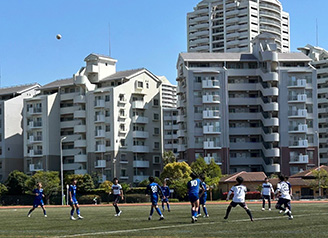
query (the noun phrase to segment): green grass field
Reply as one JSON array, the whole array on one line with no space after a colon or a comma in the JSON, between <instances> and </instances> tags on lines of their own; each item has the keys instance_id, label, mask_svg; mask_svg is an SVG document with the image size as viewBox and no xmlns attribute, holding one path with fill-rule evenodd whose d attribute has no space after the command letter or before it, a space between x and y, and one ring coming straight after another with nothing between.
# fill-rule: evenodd
<instances>
[{"instance_id":1,"label":"green grass field","mask_svg":"<svg viewBox=\"0 0 328 238\"><path fill-rule=\"evenodd\" d=\"M165 220L159 222L157 213L154 213L153 220L148 221L149 209L149 205L133 206L122 206L123 214L119 217L114 217L114 208L110 206L103 206L81 207L81 215L86 217L82 220L73 221L69 220L69 214L70 208L47 208L48 218L44 218L40 207L32 213L31 219L27 217L28 208L8 209L0 209L0 218L1 224L0 237L120 237L138 237L142 236L155 237L261 237L328 237L327 227L328 221L328 203L318 203L296 204L292 204L294 219L289 221L287 217L280 214L275 210L262 212L260 204L249 204L256 222L250 222L246 213L242 208L238 207L232 210L228 221L224 221L223 219L227 205L223 204L208 204L209 218L199 218L197 223L192 224L190 217L190 206L173 204L170 213L164 212Z\"/></svg>"}]
</instances>

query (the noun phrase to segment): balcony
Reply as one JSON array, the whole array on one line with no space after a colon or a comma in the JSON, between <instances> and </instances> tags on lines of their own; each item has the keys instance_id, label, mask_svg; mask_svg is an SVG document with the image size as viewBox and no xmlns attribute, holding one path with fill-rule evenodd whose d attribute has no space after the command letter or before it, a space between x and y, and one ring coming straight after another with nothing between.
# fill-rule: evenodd
<instances>
[{"instance_id":1,"label":"balcony","mask_svg":"<svg viewBox=\"0 0 328 238\"><path fill-rule=\"evenodd\" d=\"M74 97L73 102L75 104L81 104L86 103L86 97L83 95L78 95Z\"/></svg>"},{"instance_id":2,"label":"balcony","mask_svg":"<svg viewBox=\"0 0 328 238\"><path fill-rule=\"evenodd\" d=\"M75 125L79 123L75 120L71 120L69 121L64 121L60 122L60 127L63 128L74 128Z\"/></svg>"},{"instance_id":3,"label":"balcony","mask_svg":"<svg viewBox=\"0 0 328 238\"><path fill-rule=\"evenodd\" d=\"M38 121L30 121L28 125L28 129L37 129L42 128L42 122Z\"/></svg>"},{"instance_id":4,"label":"balcony","mask_svg":"<svg viewBox=\"0 0 328 238\"><path fill-rule=\"evenodd\" d=\"M220 144L219 142L213 141L204 141L203 144L204 149L221 149Z\"/></svg>"},{"instance_id":5,"label":"balcony","mask_svg":"<svg viewBox=\"0 0 328 238\"><path fill-rule=\"evenodd\" d=\"M32 172L39 171L43 171L43 169L42 164L30 164L29 167L29 171Z\"/></svg>"},{"instance_id":6,"label":"balcony","mask_svg":"<svg viewBox=\"0 0 328 238\"><path fill-rule=\"evenodd\" d=\"M289 146L291 148L307 148L308 146L308 140L304 139L301 139L297 141L290 141Z\"/></svg>"},{"instance_id":7,"label":"balcony","mask_svg":"<svg viewBox=\"0 0 328 238\"><path fill-rule=\"evenodd\" d=\"M95 102L94 107L97 108L104 108L105 106L105 100L101 99L99 99L95 100Z\"/></svg>"},{"instance_id":8,"label":"balcony","mask_svg":"<svg viewBox=\"0 0 328 238\"><path fill-rule=\"evenodd\" d=\"M133 150L134 153L149 153L149 147L147 146L142 146L136 145L138 146L133 146L132 150Z\"/></svg>"},{"instance_id":9,"label":"balcony","mask_svg":"<svg viewBox=\"0 0 328 238\"><path fill-rule=\"evenodd\" d=\"M74 111L74 118L86 118L86 111L84 110L77 110L79 111Z\"/></svg>"},{"instance_id":10,"label":"balcony","mask_svg":"<svg viewBox=\"0 0 328 238\"><path fill-rule=\"evenodd\" d=\"M74 171L74 174L77 174L82 175L87 174L87 170L83 169L78 169Z\"/></svg>"},{"instance_id":11,"label":"balcony","mask_svg":"<svg viewBox=\"0 0 328 238\"><path fill-rule=\"evenodd\" d=\"M290 126L289 129L289 133L307 133L308 129L308 128L307 124L300 124L296 126Z\"/></svg>"},{"instance_id":12,"label":"balcony","mask_svg":"<svg viewBox=\"0 0 328 238\"><path fill-rule=\"evenodd\" d=\"M185 137L186 135L185 130L178 130L177 133L177 137Z\"/></svg>"},{"instance_id":13,"label":"balcony","mask_svg":"<svg viewBox=\"0 0 328 238\"><path fill-rule=\"evenodd\" d=\"M95 118L95 123L105 123L105 115L96 115Z\"/></svg>"},{"instance_id":14,"label":"balcony","mask_svg":"<svg viewBox=\"0 0 328 238\"><path fill-rule=\"evenodd\" d=\"M105 136L105 130L97 130L96 129L95 138L104 138Z\"/></svg>"},{"instance_id":15,"label":"balcony","mask_svg":"<svg viewBox=\"0 0 328 238\"><path fill-rule=\"evenodd\" d=\"M97 160L95 163L95 168L106 168L106 160Z\"/></svg>"},{"instance_id":16,"label":"balcony","mask_svg":"<svg viewBox=\"0 0 328 238\"><path fill-rule=\"evenodd\" d=\"M132 122L135 123L144 124L148 124L148 119L147 117L137 116L133 116L132 118Z\"/></svg>"},{"instance_id":17,"label":"balcony","mask_svg":"<svg viewBox=\"0 0 328 238\"><path fill-rule=\"evenodd\" d=\"M184 120L184 115L178 115L177 118L177 122L183 122Z\"/></svg>"},{"instance_id":18,"label":"balcony","mask_svg":"<svg viewBox=\"0 0 328 238\"><path fill-rule=\"evenodd\" d=\"M289 111L289 116L287 117L292 118L306 118L307 116L307 109L297 109L299 110L295 110Z\"/></svg>"},{"instance_id":19,"label":"balcony","mask_svg":"<svg viewBox=\"0 0 328 238\"><path fill-rule=\"evenodd\" d=\"M34 107L33 109L32 107L28 109L27 113L32 115L35 114L42 114L42 108L38 108Z\"/></svg>"},{"instance_id":20,"label":"balcony","mask_svg":"<svg viewBox=\"0 0 328 238\"><path fill-rule=\"evenodd\" d=\"M305 88L306 86L306 79L296 79L298 80L293 81L295 80L290 81L290 85L289 83L288 88Z\"/></svg>"},{"instance_id":21,"label":"balcony","mask_svg":"<svg viewBox=\"0 0 328 238\"><path fill-rule=\"evenodd\" d=\"M220 131L220 127L212 125L205 125L203 128L203 134L218 134L222 133Z\"/></svg>"},{"instance_id":22,"label":"balcony","mask_svg":"<svg viewBox=\"0 0 328 238\"><path fill-rule=\"evenodd\" d=\"M149 133L144 131L133 131L133 137L136 138L142 138L146 139L149 138Z\"/></svg>"},{"instance_id":23,"label":"balcony","mask_svg":"<svg viewBox=\"0 0 328 238\"><path fill-rule=\"evenodd\" d=\"M79 155L74 155L74 162L77 163L82 163L87 162L87 155L85 154L77 154Z\"/></svg>"},{"instance_id":24,"label":"balcony","mask_svg":"<svg viewBox=\"0 0 328 238\"><path fill-rule=\"evenodd\" d=\"M202 83L202 88L207 89L216 89L220 88L220 84L219 80L203 80Z\"/></svg>"},{"instance_id":25,"label":"balcony","mask_svg":"<svg viewBox=\"0 0 328 238\"><path fill-rule=\"evenodd\" d=\"M143 175L136 175L138 176L133 176L133 182L136 183L143 181L147 179L148 179L149 176Z\"/></svg>"},{"instance_id":26,"label":"balcony","mask_svg":"<svg viewBox=\"0 0 328 238\"><path fill-rule=\"evenodd\" d=\"M86 125L75 125L74 128L74 133L85 133L86 131Z\"/></svg>"},{"instance_id":27,"label":"balcony","mask_svg":"<svg viewBox=\"0 0 328 238\"><path fill-rule=\"evenodd\" d=\"M29 136L28 142L29 144L36 143L42 143L42 136L35 136L31 135L33 136Z\"/></svg>"},{"instance_id":28,"label":"balcony","mask_svg":"<svg viewBox=\"0 0 328 238\"><path fill-rule=\"evenodd\" d=\"M186 149L186 145L180 145L179 143L178 148L178 152L184 152Z\"/></svg>"},{"instance_id":29,"label":"balcony","mask_svg":"<svg viewBox=\"0 0 328 238\"><path fill-rule=\"evenodd\" d=\"M96 153L102 153L106 152L106 146L102 144L100 145L96 145L95 150Z\"/></svg>"},{"instance_id":30,"label":"balcony","mask_svg":"<svg viewBox=\"0 0 328 238\"><path fill-rule=\"evenodd\" d=\"M220 118L220 114L219 110L205 110L207 111L203 111L203 119L218 119Z\"/></svg>"},{"instance_id":31,"label":"balcony","mask_svg":"<svg viewBox=\"0 0 328 238\"><path fill-rule=\"evenodd\" d=\"M305 94L297 94L299 95L295 95L289 96L288 101L290 103L305 103L307 99L307 95Z\"/></svg>"},{"instance_id":32,"label":"balcony","mask_svg":"<svg viewBox=\"0 0 328 238\"><path fill-rule=\"evenodd\" d=\"M92 64L88 64L86 68L86 72L89 73L98 73L98 65Z\"/></svg>"},{"instance_id":33,"label":"balcony","mask_svg":"<svg viewBox=\"0 0 328 238\"><path fill-rule=\"evenodd\" d=\"M133 162L133 167L138 168L149 168L149 161L135 160Z\"/></svg>"},{"instance_id":34,"label":"balcony","mask_svg":"<svg viewBox=\"0 0 328 238\"><path fill-rule=\"evenodd\" d=\"M75 141L74 142L74 147L78 148L85 147L86 147L86 140L80 139Z\"/></svg>"},{"instance_id":35,"label":"balcony","mask_svg":"<svg viewBox=\"0 0 328 238\"><path fill-rule=\"evenodd\" d=\"M63 93L60 95L60 99L61 101L70 100L74 99L74 98L77 93L73 92L75 93Z\"/></svg>"},{"instance_id":36,"label":"balcony","mask_svg":"<svg viewBox=\"0 0 328 238\"><path fill-rule=\"evenodd\" d=\"M62 153L64 157L65 156L74 156L80 152L80 150L78 149L63 149Z\"/></svg>"},{"instance_id":37,"label":"balcony","mask_svg":"<svg viewBox=\"0 0 328 238\"><path fill-rule=\"evenodd\" d=\"M220 96L218 95L203 95L203 103L209 103L213 104L220 103Z\"/></svg>"},{"instance_id":38,"label":"balcony","mask_svg":"<svg viewBox=\"0 0 328 238\"><path fill-rule=\"evenodd\" d=\"M68 114L72 114L76 111L79 110L79 106L73 106L69 107L64 107L60 108L60 114L63 115Z\"/></svg>"},{"instance_id":39,"label":"balcony","mask_svg":"<svg viewBox=\"0 0 328 238\"><path fill-rule=\"evenodd\" d=\"M146 109L148 108L146 104L144 103L146 102L140 101L133 101L132 104L132 108L135 109Z\"/></svg>"},{"instance_id":40,"label":"balcony","mask_svg":"<svg viewBox=\"0 0 328 238\"><path fill-rule=\"evenodd\" d=\"M33 150L33 149L29 151L28 154L29 157L33 157L42 156L43 155L42 150Z\"/></svg>"},{"instance_id":41,"label":"balcony","mask_svg":"<svg viewBox=\"0 0 328 238\"><path fill-rule=\"evenodd\" d=\"M290 162L288 163L293 164L307 164L309 163L309 159L308 155L304 155L300 154L299 156L292 157L290 158Z\"/></svg>"}]
</instances>

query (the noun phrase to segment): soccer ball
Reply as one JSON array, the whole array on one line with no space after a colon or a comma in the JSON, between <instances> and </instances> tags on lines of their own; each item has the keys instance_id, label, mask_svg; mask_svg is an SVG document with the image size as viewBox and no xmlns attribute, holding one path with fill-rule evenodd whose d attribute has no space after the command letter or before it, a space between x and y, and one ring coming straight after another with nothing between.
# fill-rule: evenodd
<instances>
[{"instance_id":1,"label":"soccer ball","mask_svg":"<svg viewBox=\"0 0 328 238\"><path fill-rule=\"evenodd\" d=\"M62 37L60 34L57 34L56 37L59 41Z\"/></svg>"}]
</instances>

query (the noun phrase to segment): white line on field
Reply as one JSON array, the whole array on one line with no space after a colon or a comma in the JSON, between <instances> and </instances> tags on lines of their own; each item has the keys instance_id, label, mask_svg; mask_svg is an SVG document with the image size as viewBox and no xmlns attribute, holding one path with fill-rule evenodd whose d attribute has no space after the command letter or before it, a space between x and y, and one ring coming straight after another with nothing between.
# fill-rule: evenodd
<instances>
[{"instance_id":1,"label":"white line on field","mask_svg":"<svg viewBox=\"0 0 328 238\"><path fill-rule=\"evenodd\" d=\"M178 228L185 227L201 225L208 225L222 223L225 221L214 221L212 222L205 222L190 224L173 225L167 226L151 227L135 229L122 230L98 232L90 233L75 234L71 235L58 236L52 237L55 238L78 237L83 236L90 236L105 235L123 233L146 231L162 229ZM278 216L276 217L269 217L259 218L255 219L255 221L266 220L283 219L287 219L287 217ZM308 214L292 215L295 217L302 217L312 215L328 215L328 213L320 213L316 214ZM242 222L250 222L250 219L241 219L239 220L235 220L229 221L229 223Z\"/></svg>"}]
</instances>

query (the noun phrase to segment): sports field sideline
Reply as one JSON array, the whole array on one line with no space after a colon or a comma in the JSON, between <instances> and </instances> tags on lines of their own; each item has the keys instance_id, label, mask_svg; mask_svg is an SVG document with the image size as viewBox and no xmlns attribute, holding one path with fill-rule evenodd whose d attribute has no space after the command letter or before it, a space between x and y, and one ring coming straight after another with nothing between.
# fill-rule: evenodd
<instances>
[{"instance_id":1,"label":"sports field sideline","mask_svg":"<svg viewBox=\"0 0 328 238\"><path fill-rule=\"evenodd\" d=\"M251 222L243 209L239 207L232 210L228 222L223 219L228 202L208 202L209 218L200 217L197 223L192 224L190 217L190 205L186 203L172 203L172 209L170 213L164 212L165 220L159 221L156 213L151 221L147 220L151 204L120 204L123 212L120 217L114 217L114 208L110 205L89 205L81 206L81 213L84 219L75 221L69 220L71 208L59 206L47 206L48 217L44 218L40 207L35 211L30 218L26 216L30 206L23 206L1 207L0 214L1 227L0 232L0 237L132 237L140 237L144 236L151 237L328 237L327 229L328 219L328 201L294 201L292 205L294 220L289 220L274 209L270 211L261 211L260 202L247 202L256 221Z\"/></svg>"}]
</instances>

